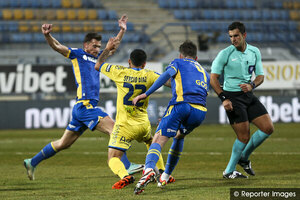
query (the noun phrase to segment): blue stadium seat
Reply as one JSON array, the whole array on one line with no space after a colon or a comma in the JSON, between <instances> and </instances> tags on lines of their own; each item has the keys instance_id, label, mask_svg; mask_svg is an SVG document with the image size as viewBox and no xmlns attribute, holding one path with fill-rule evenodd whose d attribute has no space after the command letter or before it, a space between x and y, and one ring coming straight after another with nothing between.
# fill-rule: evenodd
<instances>
[{"instance_id":1,"label":"blue stadium seat","mask_svg":"<svg viewBox=\"0 0 300 200\"><path fill-rule=\"evenodd\" d=\"M168 0L169 1L169 8L171 8L171 9L179 8L179 6L177 0ZM167 0L166 0L167 1Z\"/></svg>"},{"instance_id":2,"label":"blue stadium seat","mask_svg":"<svg viewBox=\"0 0 300 200\"><path fill-rule=\"evenodd\" d=\"M272 19L272 15L271 10L267 9L263 9L262 12L262 20L268 20Z\"/></svg>"},{"instance_id":3,"label":"blue stadium seat","mask_svg":"<svg viewBox=\"0 0 300 200\"><path fill-rule=\"evenodd\" d=\"M281 17L282 20L289 20L289 14L288 10L279 10Z\"/></svg>"},{"instance_id":4,"label":"blue stadium seat","mask_svg":"<svg viewBox=\"0 0 300 200\"><path fill-rule=\"evenodd\" d=\"M30 5L31 8L40 8L41 6L41 0L27 0L29 5Z\"/></svg>"},{"instance_id":5,"label":"blue stadium seat","mask_svg":"<svg viewBox=\"0 0 300 200\"><path fill-rule=\"evenodd\" d=\"M270 8L279 9L283 9L283 2L281 1L272 1L271 4L272 7Z\"/></svg>"},{"instance_id":6,"label":"blue stadium seat","mask_svg":"<svg viewBox=\"0 0 300 200\"><path fill-rule=\"evenodd\" d=\"M102 35L102 42L104 42L104 43L108 41L111 36L112 35L108 34L105 33L100 35ZM125 35L126 35L126 34L125 33Z\"/></svg>"},{"instance_id":7,"label":"blue stadium seat","mask_svg":"<svg viewBox=\"0 0 300 200\"><path fill-rule=\"evenodd\" d=\"M261 20L262 18L262 11L258 10L252 10L252 14L253 20Z\"/></svg>"},{"instance_id":8,"label":"blue stadium seat","mask_svg":"<svg viewBox=\"0 0 300 200\"><path fill-rule=\"evenodd\" d=\"M9 1L0 1L0 8L5 8L9 7Z\"/></svg>"},{"instance_id":9,"label":"blue stadium seat","mask_svg":"<svg viewBox=\"0 0 300 200\"><path fill-rule=\"evenodd\" d=\"M194 9L200 7L201 7L201 3L196 0L187 0L188 4L188 7L192 9Z\"/></svg>"},{"instance_id":10,"label":"blue stadium seat","mask_svg":"<svg viewBox=\"0 0 300 200\"><path fill-rule=\"evenodd\" d=\"M269 11L271 12L271 18L274 20L281 20L281 12L280 14L279 10L273 10Z\"/></svg>"},{"instance_id":11,"label":"blue stadium seat","mask_svg":"<svg viewBox=\"0 0 300 200\"><path fill-rule=\"evenodd\" d=\"M52 7L55 8L62 8L61 0L52 0Z\"/></svg>"},{"instance_id":12,"label":"blue stadium seat","mask_svg":"<svg viewBox=\"0 0 300 200\"><path fill-rule=\"evenodd\" d=\"M192 10L186 9L188 10L183 10L185 19L188 20L193 20L197 18L195 15L195 14Z\"/></svg>"},{"instance_id":13,"label":"blue stadium seat","mask_svg":"<svg viewBox=\"0 0 300 200\"><path fill-rule=\"evenodd\" d=\"M40 0L40 4L41 2L40 6L43 8L52 8L52 4L53 0ZM38 2L37 0L36 2Z\"/></svg>"},{"instance_id":14,"label":"blue stadium seat","mask_svg":"<svg viewBox=\"0 0 300 200\"><path fill-rule=\"evenodd\" d=\"M13 21L9 21L11 22L8 22L8 31L13 32L17 32L18 30L18 23Z\"/></svg>"},{"instance_id":15,"label":"blue stadium seat","mask_svg":"<svg viewBox=\"0 0 300 200\"><path fill-rule=\"evenodd\" d=\"M105 20L109 18L108 16L108 12L107 14L106 10L100 9L102 10L98 10L97 12L98 16L98 19Z\"/></svg>"},{"instance_id":16,"label":"blue stadium seat","mask_svg":"<svg viewBox=\"0 0 300 200\"><path fill-rule=\"evenodd\" d=\"M224 9L223 12L223 16L225 20L232 20L234 17L234 12L238 12L235 10Z\"/></svg>"},{"instance_id":17,"label":"blue stadium seat","mask_svg":"<svg viewBox=\"0 0 300 200\"><path fill-rule=\"evenodd\" d=\"M256 7L254 0L248 0L246 1L245 2L245 8L250 9L255 9Z\"/></svg>"},{"instance_id":18,"label":"blue stadium seat","mask_svg":"<svg viewBox=\"0 0 300 200\"><path fill-rule=\"evenodd\" d=\"M202 11L203 15L203 18L209 20L215 19L214 18L214 12L213 14L212 10L206 9Z\"/></svg>"},{"instance_id":19,"label":"blue stadium seat","mask_svg":"<svg viewBox=\"0 0 300 200\"><path fill-rule=\"evenodd\" d=\"M175 18L177 19L184 20L185 18L184 12L181 10L174 10L173 13Z\"/></svg>"},{"instance_id":20,"label":"blue stadium seat","mask_svg":"<svg viewBox=\"0 0 300 200\"><path fill-rule=\"evenodd\" d=\"M252 17L253 19L251 10L243 10L241 13L241 19L246 20L246 21L252 19Z\"/></svg>"},{"instance_id":21,"label":"blue stadium seat","mask_svg":"<svg viewBox=\"0 0 300 200\"><path fill-rule=\"evenodd\" d=\"M45 38L44 38L43 34L39 33L33 33L32 36L33 41L36 43L41 43L45 42Z\"/></svg>"},{"instance_id":22,"label":"blue stadium seat","mask_svg":"<svg viewBox=\"0 0 300 200\"><path fill-rule=\"evenodd\" d=\"M293 21L289 21L288 23L289 31L297 32L298 30L297 31L298 26L297 22Z\"/></svg>"},{"instance_id":23,"label":"blue stadium seat","mask_svg":"<svg viewBox=\"0 0 300 200\"><path fill-rule=\"evenodd\" d=\"M0 9L0 18L2 21L2 11Z\"/></svg>"},{"instance_id":24,"label":"blue stadium seat","mask_svg":"<svg viewBox=\"0 0 300 200\"><path fill-rule=\"evenodd\" d=\"M115 10L108 10L108 19L110 20L114 20L118 19L118 16Z\"/></svg>"},{"instance_id":25,"label":"blue stadium seat","mask_svg":"<svg viewBox=\"0 0 300 200\"><path fill-rule=\"evenodd\" d=\"M101 24L103 25L103 29L106 31L115 31L119 30L119 27L117 22L111 22L105 21Z\"/></svg>"},{"instance_id":26,"label":"blue stadium seat","mask_svg":"<svg viewBox=\"0 0 300 200\"><path fill-rule=\"evenodd\" d=\"M226 0L225 3L225 7L230 9L237 8L237 5L235 0Z\"/></svg>"},{"instance_id":27,"label":"blue stadium seat","mask_svg":"<svg viewBox=\"0 0 300 200\"><path fill-rule=\"evenodd\" d=\"M185 9L189 7L188 2L189 1L183 0L178 0L178 8L183 9Z\"/></svg>"},{"instance_id":28,"label":"blue stadium seat","mask_svg":"<svg viewBox=\"0 0 300 200\"><path fill-rule=\"evenodd\" d=\"M220 20L224 19L223 12L219 10L212 10L214 20L215 19L216 20Z\"/></svg>"},{"instance_id":29,"label":"blue stadium seat","mask_svg":"<svg viewBox=\"0 0 300 200\"><path fill-rule=\"evenodd\" d=\"M127 31L134 31L134 24L131 22L127 22Z\"/></svg>"},{"instance_id":30,"label":"blue stadium seat","mask_svg":"<svg viewBox=\"0 0 300 200\"><path fill-rule=\"evenodd\" d=\"M158 0L158 4L160 8L169 8L169 2L166 0Z\"/></svg>"},{"instance_id":31,"label":"blue stadium seat","mask_svg":"<svg viewBox=\"0 0 300 200\"><path fill-rule=\"evenodd\" d=\"M17 8L20 7L20 0L10 0L9 3L9 7L13 8Z\"/></svg>"}]
</instances>

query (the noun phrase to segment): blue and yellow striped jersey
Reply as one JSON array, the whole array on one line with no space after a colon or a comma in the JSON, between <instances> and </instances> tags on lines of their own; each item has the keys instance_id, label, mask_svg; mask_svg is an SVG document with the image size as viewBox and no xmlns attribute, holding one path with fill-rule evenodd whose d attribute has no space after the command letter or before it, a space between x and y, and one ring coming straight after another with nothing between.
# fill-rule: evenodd
<instances>
[{"instance_id":1,"label":"blue and yellow striped jersey","mask_svg":"<svg viewBox=\"0 0 300 200\"><path fill-rule=\"evenodd\" d=\"M181 102L185 102L189 103L206 105L206 97L208 93L209 89L209 83L210 79L209 75L203 67L196 61L192 59L176 59L171 62L167 68L167 70L170 68L174 69L177 73L171 78L172 98L169 105L173 105Z\"/></svg>"},{"instance_id":2,"label":"blue and yellow striped jersey","mask_svg":"<svg viewBox=\"0 0 300 200\"><path fill-rule=\"evenodd\" d=\"M143 124L150 119L148 119L147 109L149 98L147 98L137 103L136 107L132 103L133 98L143 93L151 87L151 86L160 75L155 72L150 70L137 68L129 68L117 65L112 65L105 62L101 67L101 72L107 76L116 83L117 89L117 110L116 121L120 124L129 124L134 125Z\"/></svg>"},{"instance_id":3,"label":"blue and yellow striped jersey","mask_svg":"<svg viewBox=\"0 0 300 200\"><path fill-rule=\"evenodd\" d=\"M73 48L69 48L69 54L66 56L71 60L73 67L73 71L77 88L77 100L94 100L99 101L100 83L99 71L95 70L94 66L97 61L97 58L90 54L89 54L82 49ZM102 53L101 51L98 56Z\"/></svg>"}]
</instances>

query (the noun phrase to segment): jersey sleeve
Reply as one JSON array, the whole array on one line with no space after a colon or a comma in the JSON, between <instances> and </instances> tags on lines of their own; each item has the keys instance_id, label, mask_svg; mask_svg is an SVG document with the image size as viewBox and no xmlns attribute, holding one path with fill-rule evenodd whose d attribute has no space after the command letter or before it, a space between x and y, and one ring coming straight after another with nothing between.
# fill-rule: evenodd
<instances>
[{"instance_id":1,"label":"jersey sleeve","mask_svg":"<svg viewBox=\"0 0 300 200\"><path fill-rule=\"evenodd\" d=\"M174 75L177 73L178 69L178 63L176 61L176 59L174 60L170 63L166 69L166 72L167 70L169 74L173 76Z\"/></svg>"},{"instance_id":2,"label":"jersey sleeve","mask_svg":"<svg viewBox=\"0 0 300 200\"><path fill-rule=\"evenodd\" d=\"M227 56L228 56L226 52L223 49L217 56L214 60L212 64L211 71L211 73L220 74L222 74L224 67L227 61Z\"/></svg>"},{"instance_id":3,"label":"jersey sleeve","mask_svg":"<svg viewBox=\"0 0 300 200\"><path fill-rule=\"evenodd\" d=\"M69 48L69 52L67 56L66 57L70 59L73 59L79 57L81 54L82 56L82 50L77 48L70 48L69 46L68 50Z\"/></svg>"},{"instance_id":4,"label":"jersey sleeve","mask_svg":"<svg viewBox=\"0 0 300 200\"><path fill-rule=\"evenodd\" d=\"M101 65L100 72L101 72L111 79L112 80L116 80L116 77L117 79L119 72L120 74L120 66L114 65L108 63L104 63Z\"/></svg>"},{"instance_id":5,"label":"jersey sleeve","mask_svg":"<svg viewBox=\"0 0 300 200\"><path fill-rule=\"evenodd\" d=\"M261 54L258 48L257 47L255 52L256 54L255 72L255 75L264 75L264 73L262 63Z\"/></svg>"}]
</instances>

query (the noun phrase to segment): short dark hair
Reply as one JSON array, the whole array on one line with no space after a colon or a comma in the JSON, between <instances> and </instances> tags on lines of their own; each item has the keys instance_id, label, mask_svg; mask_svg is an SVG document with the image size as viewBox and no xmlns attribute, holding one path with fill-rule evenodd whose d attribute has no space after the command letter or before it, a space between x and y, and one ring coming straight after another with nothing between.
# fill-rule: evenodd
<instances>
[{"instance_id":1,"label":"short dark hair","mask_svg":"<svg viewBox=\"0 0 300 200\"><path fill-rule=\"evenodd\" d=\"M96 39L97 41L101 41L102 37L100 34L93 32L89 33L88 32L85 36L84 41L84 43L89 42L93 39Z\"/></svg>"},{"instance_id":2,"label":"short dark hair","mask_svg":"<svg viewBox=\"0 0 300 200\"><path fill-rule=\"evenodd\" d=\"M234 30L235 29L239 29L239 30L243 35L246 31L246 29L244 24L240 22L236 21L237 22L234 22L228 26L228 31Z\"/></svg>"},{"instance_id":3,"label":"short dark hair","mask_svg":"<svg viewBox=\"0 0 300 200\"><path fill-rule=\"evenodd\" d=\"M179 48L179 52L184 56L186 57L187 56L195 58L197 57L197 47L192 41L188 40L187 40L182 44L181 44Z\"/></svg>"},{"instance_id":4,"label":"short dark hair","mask_svg":"<svg viewBox=\"0 0 300 200\"><path fill-rule=\"evenodd\" d=\"M137 67L141 66L146 62L147 58L147 56L144 50L140 49L136 49L132 51L130 55L130 59L133 65Z\"/></svg>"}]
</instances>

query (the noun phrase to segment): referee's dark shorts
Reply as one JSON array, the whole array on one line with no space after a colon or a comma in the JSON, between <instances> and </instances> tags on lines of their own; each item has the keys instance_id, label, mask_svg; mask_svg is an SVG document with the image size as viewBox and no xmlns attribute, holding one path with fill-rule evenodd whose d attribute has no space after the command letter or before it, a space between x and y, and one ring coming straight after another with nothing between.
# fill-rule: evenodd
<instances>
[{"instance_id":1,"label":"referee's dark shorts","mask_svg":"<svg viewBox=\"0 0 300 200\"><path fill-rule=\"evenodd\" d=\"M268 113L266 109L262 103L259 100L252 92L252 91L245 93L243 91L235 92L224 91L225 96L232 102L233 110L231 111L226 111L228 117L231 124L249 121L250 122L254 119L258 117Z\"/></svg>"}]
</instances>

